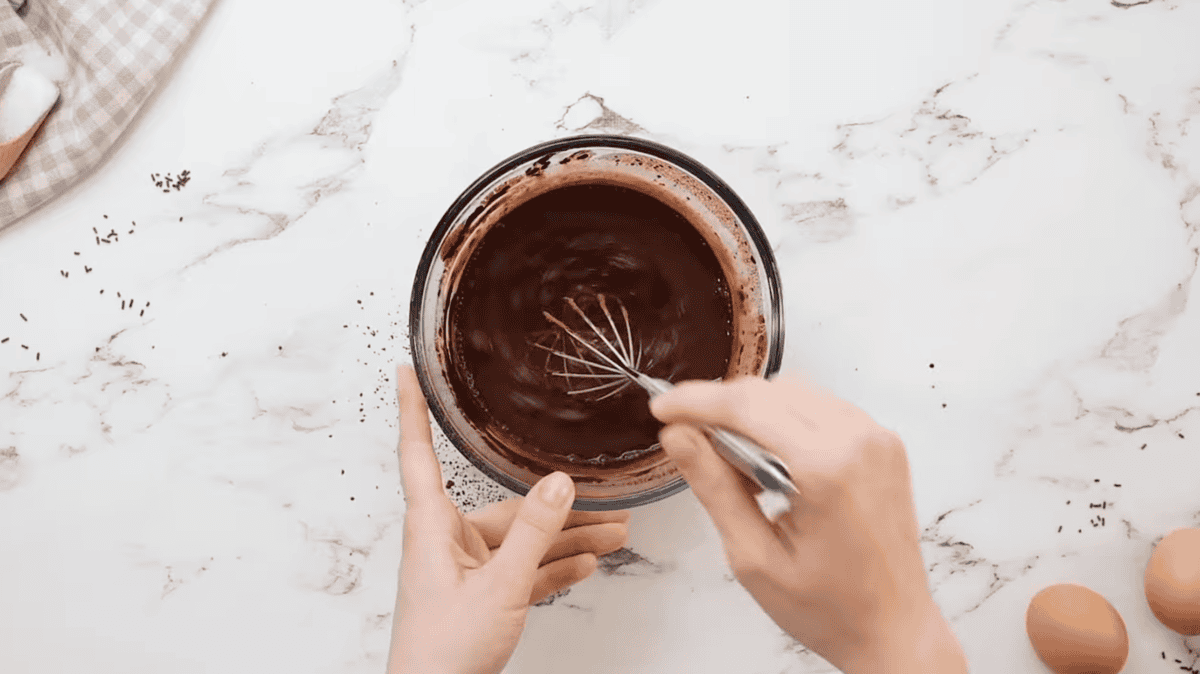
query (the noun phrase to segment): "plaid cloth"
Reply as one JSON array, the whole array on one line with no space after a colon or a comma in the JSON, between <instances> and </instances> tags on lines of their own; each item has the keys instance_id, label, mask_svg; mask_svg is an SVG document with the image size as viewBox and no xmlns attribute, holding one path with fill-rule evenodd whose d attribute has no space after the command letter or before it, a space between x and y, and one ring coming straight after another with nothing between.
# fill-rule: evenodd
<instances>
[{"instance_id":1,"label":"plaid cloth","mask_svg":"<svg viewBox=\"0 0 1200 674\"><path fill-rule=\"evenodd\" d=\"M188 42L213 0L28 0L14 3L0 1L0 69L38 47L42 53L60 54L66 63L65 78L56 81L62 95L12 173L0 183L0 230L65 190L100 164L147 98L163 78L164 69Z\"/></svg>"}]
</instances>

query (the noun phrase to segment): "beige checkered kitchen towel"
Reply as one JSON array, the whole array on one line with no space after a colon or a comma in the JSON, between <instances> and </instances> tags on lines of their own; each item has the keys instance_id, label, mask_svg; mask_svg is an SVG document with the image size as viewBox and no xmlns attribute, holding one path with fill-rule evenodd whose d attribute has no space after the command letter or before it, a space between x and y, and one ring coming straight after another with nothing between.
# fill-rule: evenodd
<instances>
[{"instance_id":1,"label":"beige checkered kitchen towel","mask_svg":"<svg viewBox=\"0 0 1200 674\"><path fill-rule=\"evenodd\" d=\"M0 183L0 230L68 188L101 163L165 73L164 69L187 43L214 0L0 0L0 69L13 62L24 62L56 81L62 94L29 146L15 171Z\"/></svg>"}]
</instances>

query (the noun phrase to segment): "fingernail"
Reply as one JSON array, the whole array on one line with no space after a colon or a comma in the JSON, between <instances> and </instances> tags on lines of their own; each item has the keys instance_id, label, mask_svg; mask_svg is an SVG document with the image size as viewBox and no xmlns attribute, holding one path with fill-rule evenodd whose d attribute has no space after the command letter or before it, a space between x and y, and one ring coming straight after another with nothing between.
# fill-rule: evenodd
<instances>
[{"instance_id":1,"label":"fingernail","mask_svg":"<svg viewBox=\"0 0 1200 674\"><path fill-rule=\"evenodd\" d=\"M540 496L545 503L554 507L560 507L565 504L572 495L573 489L573 483L569 476L564 473L556 471L543 480L539 490Z\"/></svg>"}]
</instances>

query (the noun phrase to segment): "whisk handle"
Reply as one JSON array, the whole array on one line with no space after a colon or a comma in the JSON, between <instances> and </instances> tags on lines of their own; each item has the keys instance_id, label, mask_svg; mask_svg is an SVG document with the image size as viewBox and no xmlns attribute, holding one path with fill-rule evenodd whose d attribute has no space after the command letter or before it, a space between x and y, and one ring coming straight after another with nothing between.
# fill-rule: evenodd
<instances>
[{"instance_id":1,"label":"whisk handle","mask_svg":"<svg viewBox=\"0 0 1200 674\"><path fill-rule=\"evenodd\" d=\"M791 479L789 471L780 459L745 437L727 430L710 426L702 426L703 431L711 438L714 448L723 458L753 480L764 489L780 493L789 497L799 496L799 491Z\"/></svg>"},{"instance_id":2,"label":"whisk handle","mask_svg":"<svg viewBox=\"0 0 1200 674\"><path fill-rule=\"evenodd\" d=\"M791 479L789 471L780 459L744 436L721 428L705 425L701 428L711 439L714 449L728 462L762 488L765 492L759 495L759 504L768 518L772 521L790 508L792 499L799 496L799 490ZM667 381L643 376L638 383L649 392L652 398L671 389L674 385Z\"/></svg>"}]
</instances>

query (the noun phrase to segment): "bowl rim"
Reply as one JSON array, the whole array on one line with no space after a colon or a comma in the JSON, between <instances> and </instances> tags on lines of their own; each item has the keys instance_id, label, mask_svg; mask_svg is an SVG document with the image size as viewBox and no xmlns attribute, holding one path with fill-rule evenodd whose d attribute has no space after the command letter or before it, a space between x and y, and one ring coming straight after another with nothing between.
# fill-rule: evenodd
<instances>
[{"instance_id":1,"label":"bowl rim","mask_svg":"<svg viewBox=\"0 0 1200 674\"><path fill-rule=\"evenodd\" d=\"M471 445L453 426L425 374L428 364L418 340L422 327L421 311L431 268L448 233L465 208L497 179L531 160L546 159L565 150L579 150L594 147L631 150L649 155L668 162L688 172L707 187L726 204L742 224L766 278L766 300L773 309L767 327L767 334L774 337L768 351L763 377L769 378L778 373L781 366L785 339L783 307L779 268L770 245L760 225L747 206L726 182L701 163L677 150L656 142L636 137L601 134L583 134L538 143L511 155L486 171L466 188L449 206L430 235L418 263L409 302L409 344L414 370L427 405L444 434L459 453L493 481L522 496L529 492L530 486L496 469L472 451L463 449ZM669 483L632 495L605 499L576 498L573 510L614 510L646 505L666 498L689 488L685 479L681 476Z\"/></svg>"}]
</instances>

